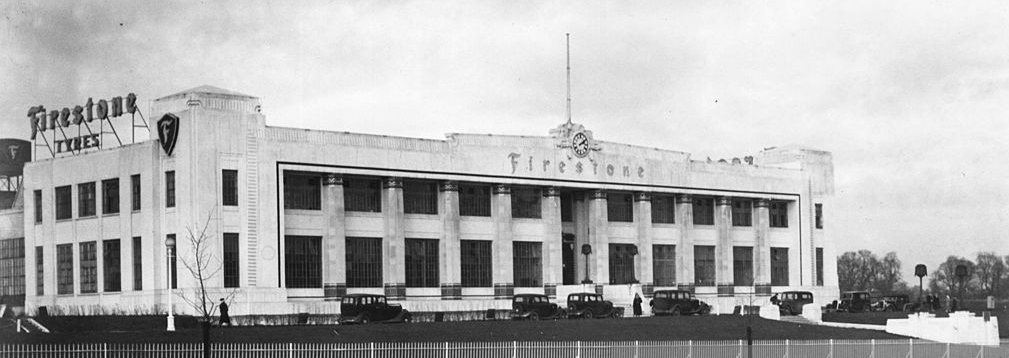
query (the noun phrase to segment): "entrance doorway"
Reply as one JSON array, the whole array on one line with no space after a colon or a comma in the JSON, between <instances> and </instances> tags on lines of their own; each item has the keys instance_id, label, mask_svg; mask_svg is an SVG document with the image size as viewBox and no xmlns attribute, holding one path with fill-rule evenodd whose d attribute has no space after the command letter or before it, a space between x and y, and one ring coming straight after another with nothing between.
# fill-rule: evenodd
<instances>
[{"instance_id":1,"label":"entrance doorway","mask_svg":"<svg viewBox=\"0 0 1009 358\"><path fill-rule=\"evenodd\" d=\"M576 284L576 280L575 276L576 272L575 252L575 236L572 234L566 234L562 234L562 266L563 285L572 285Z\"/></svg>"}]
</instances>

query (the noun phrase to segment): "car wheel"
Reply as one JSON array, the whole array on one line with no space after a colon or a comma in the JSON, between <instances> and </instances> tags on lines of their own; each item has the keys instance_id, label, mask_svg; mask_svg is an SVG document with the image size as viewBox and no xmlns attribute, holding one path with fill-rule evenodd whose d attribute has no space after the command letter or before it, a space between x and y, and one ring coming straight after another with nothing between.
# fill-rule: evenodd
<instances>
[{"instance_id":1,"label":"car wheel","mask_svg":"<svg viewBox=\"0 0 1009 358\"><path fill-rule=\"evenodd\" d=\"M367 324L371 322L370 320L370 316L367 314L365 314L361 316L360 323L363 324Z\"/></svg>"},{"instance_id":2,"label":"car wheel","mask_svg":"<svg viewBox=\"0 0 1009 358\"><path fill-rule=\"evenodd\" d=\"M528 316L529 321L530 320L536 321L539 320L539 316L535 311Z\"/></svg>"},{"instance_id":3,"label":"car wheel","mask_svg":"<svg viewBox=\"0 0 1009 358\"><path fill-rule=\"evenodd\" d=\"M587 319L591 319L595 318L593 313L592 310L586 310L585 314L584 312L584 317Z\"/></svg>"},{"instance_id":4,"label":"car wheel","mask_svg":"<svg viewBox=\"0 0 1009 358\"><path fill-rule=\"evenodd\" d=\"M405 323L409 323L413 322L412 317L412 315L408 315L410 314L404 316L403 321Z\"/></svg>"},{"instance_id":5,"label":"car wheel","mask_svg":"<svg viewBox=\"0 0 1009 358\"><path fill-rule=\"evenodd\" d=\"M681 311L679 306L674 306L671 312L672 315L677 315L675 316L681 315Z\"/></svg>"}]
</instances>

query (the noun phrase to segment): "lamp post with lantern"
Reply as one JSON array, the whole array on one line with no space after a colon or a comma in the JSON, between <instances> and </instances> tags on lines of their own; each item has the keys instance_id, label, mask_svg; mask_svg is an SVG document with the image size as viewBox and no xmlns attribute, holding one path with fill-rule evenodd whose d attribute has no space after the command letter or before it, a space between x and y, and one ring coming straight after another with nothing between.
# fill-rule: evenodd
<instances>
[{"instance_id":1,"label":"lamp post with lantern","mask_svg":"<svg viewBox=\"0 0 1009 358\"><path fill-rule=\"evenodd\" d=\"M172 275L171 264L173 259L176 242L175 238L169 235L165 242L166 248L166 260L167 258L166 267L166 290L168 298L168 305L167 309L168 313L167 318L167 326L166 330L171 332L175 331L175 324L173 312L172 294L173 296L172 287Z\"/></svg>"},{"instance_id":2,"label":"lamp post with lantern","mask_svg":"<svg viewBox=\"0 0 1009 358\"><path fill-rule=\"evenodd\" d=\"M581 252L585 257L585 277L582 281L583 284L589 284L593 282L589 277L589 262L588 257L592 252L592 248L590 244L583 244L581 247Z\"/></svg>"}]
</instances>

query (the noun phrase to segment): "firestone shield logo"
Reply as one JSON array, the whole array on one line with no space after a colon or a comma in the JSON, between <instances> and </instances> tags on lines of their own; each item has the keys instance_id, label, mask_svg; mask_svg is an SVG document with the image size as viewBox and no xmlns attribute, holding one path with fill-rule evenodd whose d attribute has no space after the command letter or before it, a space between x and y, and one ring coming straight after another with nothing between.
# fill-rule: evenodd
<instances>
[{"instance_id":1,"label":"firestone shield logo","mask_svg":"<svg viewBox=\"0 0 1009 358\"><path fill-rule=\"evenodd\" d=\"M157 129L161 145L167 155L171 156L177 141L178 137L180 122L179 118L173 114L167 112L157 123Z\"/></svg>"}]
</instances>

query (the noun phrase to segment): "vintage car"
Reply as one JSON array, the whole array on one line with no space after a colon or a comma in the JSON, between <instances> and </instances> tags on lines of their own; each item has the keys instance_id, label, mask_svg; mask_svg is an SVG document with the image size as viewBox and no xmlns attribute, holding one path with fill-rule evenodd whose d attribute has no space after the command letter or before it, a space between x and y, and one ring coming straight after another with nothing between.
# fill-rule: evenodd
<instances>
[{"instance_id":1,"label":"vintage car","mask_svg":"<svg viewBox=\"0 0 1009 358\"><path fill-rule=\"evenodd\" d=\"M813 293L806 291L784 291L777 295L779 296L778 303L779 309L781 314L794 315L802 314L803 306L813 303Z\"/></svg>"},{"instance_id":2,"label":"vintage car","mask_svg":"<svg viewBox=\"0 0 1009 358\"><path fill-rule=\"evenodd\" d=\"M900 311L910 311L915 308L915 305L910 303L909 300L908 295L904 294L891 294L883 296L878 300L872 304L872 310L875 311L891 312Z\"/></svg>"},{"instance_id":3,"label":"vintage car","mask_svg":"<svg viewBox=\"0 0 1009 358\"><path fill-rule=\"evenodd\" d=\"M368 294L350 294L342 298L341 303L341 315L338 321L341 324L367 324L373 322L408 322L412 321L412 315L399 304L389 304L384 295Z\"/></svg>"},{"instance_id":4,"label":"vintage car","mask_svg":"<svg viewBox=\"0 0 1009 358\"><path fill-rule=\"evenodd\" d=\"M849 291L841 293L841 299L837 307L837 312L865 312L871 309L871 300L870 293L866 291Z\"/></svg>"},{"instance_id":5,"label":"vintage car","mask_svg":"<svg viewBox=\"0 0 1009 358\"><path fill-rule=\"evenodd\" d=\"M604 300L602 294L590 293L573 293L568 295L567 302L567 314L569 318L578 317L586 318L609 317L617 318L623 315L623 307L614 307L612 301Z\"/></svg>"},{"instance_id":6,"label":"vintage car","mask_svg":"<svg viewBox=\"0 0 1009 358\"><path fill-rule=\"evenodd\" d=\"M676 315L699 314L706 314L710 312L711 307L704 302L697 299L691 292L683 290L660 290L654 292L653 297L649 304L650 304L653 315Z\"/></svg>"},{"instance_id":7,"label":"vintage car","mask_svg":"<svg viewBox=\"0 0 1009 358\"><path fill-rule=\"evenodd\" d=\"M548 297L542 294L516 294L513 299L511 315L512 319L527 319L531 320L563 318L566 314L565 310L553 303L550 303Z\"/></svg>"}]
</instances>

